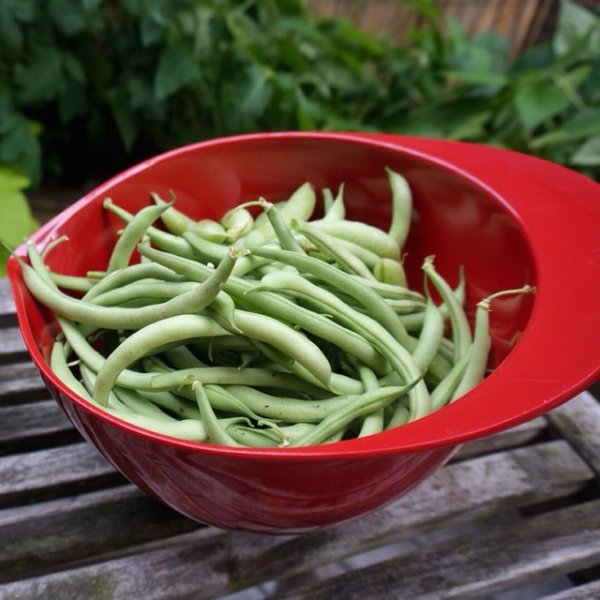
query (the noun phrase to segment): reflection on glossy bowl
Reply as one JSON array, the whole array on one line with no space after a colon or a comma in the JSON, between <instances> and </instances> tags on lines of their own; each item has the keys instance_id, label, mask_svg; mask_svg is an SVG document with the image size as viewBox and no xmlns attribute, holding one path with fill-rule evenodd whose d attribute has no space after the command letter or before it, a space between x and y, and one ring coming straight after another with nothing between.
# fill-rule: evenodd
<instances>
[{"instance_id":1,"label":"reflection on glossy bowl","mask_svg":"<svg viewBox=\"0 0 600 600\"><path fill-rule=\"evenodd\" d=\"M389 192L384 166L405 174L415 194L415 215L405 261L414 286L419 284L422 257L435 253L437 267L454 284L461 264L468 274L468 307L490 292L531 282L537 289L536 296L501 299L493 306L493 374L459 401L414 423L373 436L309 448L267 449L227 448L176 440L136 428L99 411L68 390L48 369L47 358L55 327L49 313L34 302L23 285L19 265L12 259L8 269L25 342L50 391L80 432L129 479L150 494L189 517L225 528L264 532L301 532L346 520L376 508L402 494L441 466L461 443L496 432L540 414L566 400L595 380L600 367L600 325L594 311L600 303L600 186L571 171L531 157L475 145L383 135L320 133L254 134L215 140L178 149L140 164L98 187L39 230L33 238L41 246L66 233L72 242L58 246L48 257L50 268L74 275L104 266L119 223L100 206L106 196L132 210L147 203L149 191L176 191L178 207L197 217L218 217L235 204L261 195L272 201L283 198L306 179L317 187L345 185L349 216L387 228L390 212Z\"/></svg>"}]
</instances>

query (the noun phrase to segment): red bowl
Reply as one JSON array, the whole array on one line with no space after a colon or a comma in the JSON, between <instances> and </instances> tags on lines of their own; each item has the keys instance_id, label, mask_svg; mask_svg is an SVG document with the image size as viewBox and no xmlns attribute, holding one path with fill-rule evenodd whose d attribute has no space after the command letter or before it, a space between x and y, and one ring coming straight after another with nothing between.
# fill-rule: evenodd
<instances>
[{"instance_id":1,"label":"red bowl","mask_svg":"<svg viewBox=\"0 0 600 600\"><path fill-rule=\"evenodd\" d=\"M106 196L132 210L147 203L149 190L165 193L174 188L180 208L197 217L218 217L233 205L260 195L277 201L307 179L318 187L345 184L350 217L387 227L391 207L384 166L405 174L415 196L416 219L407 246L407 269L414 282L421 281L420 266L424 255L435 254L437 268L454 283L460 266L464 265L468 279L468 307L492 291L534 283L536 296L497 300L492 313L493 373L462 399L422 419L374 436L313 447L278 449L233 448L182 441L143 430L100 411L69 390L48 368L47 358L55 326L51 315L33 300L23 283L19 264L12 258L8 270L24 340L49 390L84 437L97 447L115 467L143 490L193 519L224 528L263 532L302 532L354 517L380 506L405 492L441 466L461 443L499 431L544 413L590 385L600 374L600 321L596 312L600 302L600 185L557 165L513 152L462 143L383 135L327 133L274 133L218 139L174 150L135 166L98 187L41 228L32 238L40 247L65 233L72 241L53 250L48 259L51 268L72 275L104 267L118 224L100 206Z\"/></svg>"}]
</instances>

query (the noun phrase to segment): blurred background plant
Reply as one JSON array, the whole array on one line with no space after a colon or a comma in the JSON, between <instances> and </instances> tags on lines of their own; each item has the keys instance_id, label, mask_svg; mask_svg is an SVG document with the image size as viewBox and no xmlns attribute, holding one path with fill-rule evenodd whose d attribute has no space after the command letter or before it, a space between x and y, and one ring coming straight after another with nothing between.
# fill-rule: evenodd
<instances>
[{"instance_id":1,"label":"blurred background plant","mask_svg":"<svg viewBox=\"0 0 600 600\"><path fill-rule=\"evenodd\" d=\"M359 28L341 16L319 17L302 0L1 0L0 7L0 239L11 246L35 227L22 191L45 185L84 188L147 156L178 145L212 137L244 132L304 129L386 131L486 143L535 154L570 167L592 177L600 178L600 11L562 0L552 38L512 56L507 38L494 32L470 36L457 20L448 19L434 0L398 0L404 9L419 16L418 25L399 41Z\"/></svg>"}]
</instances>

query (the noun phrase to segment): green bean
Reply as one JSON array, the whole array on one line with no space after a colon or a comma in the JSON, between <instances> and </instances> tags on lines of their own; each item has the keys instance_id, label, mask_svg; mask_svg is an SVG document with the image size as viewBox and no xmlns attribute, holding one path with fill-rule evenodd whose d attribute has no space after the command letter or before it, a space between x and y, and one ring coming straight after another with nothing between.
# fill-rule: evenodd
<instances>
[{"instance_id":1,"label":"green bean","mask_svg":"<svg viewBox=\"0 0 600 600\"><path fill-rule=\"evenodd\" d=\"M196 395L199 408L208 436L208 441L212 443L228 446L239 446L240 444L230 436L225 427L221 426L209 402L202 384L200 381L196 381L192 384L192 388Z\"/></svg>"},{"instance_id":2,"label":"green bean","mask_svg":"<svg viewBox=\"0 0 600 600\"><path fill-rule=\"evenodd\" d=\"M284 204L279 203L275 204L280 211L280 216L287 225L293 217L303 220L308 220L311 216L314 210L316 202L316 196L314 190L310 184L305 183L296 189ZM272 229L266 215L264 221L255 220L255 227L249 232L237 240L240 244L247 247L264 244L271 236Z\"/></svg>"},{"instance_id":3,"label":"green bean","mask_svg":"<svg viewBox=\"0 0 600 600\"><path fill-rule=\"evenodd\" d=\"M222 287L224 280L229 276L238 254L232 250L221 262L219 266L204 283L198 285L195 289L175 297L165 303L134 308L96 306L73 298L62 293L47 285L32 267L24 265L23 276L27 286L36 299L53 310L56 314L78 322L109 329L137 329L159 320L181 314L198 312L212 302Z\"/></svg>"},{"instance_id":4,"label":"green bean","mask_svg":"<svg viewBox=\"0 0 600 600\"><path fill-rule=\"evenodd\" d=\"M322 220L341 220L345 219L346 214L344 202L344 185L342 182L334 199L330 188L325 188L322 190L325 212Z\"/></svg>"},{"instance_id":5,"label":"green bean","mask_svg":"<svg viewBox=\"0 0 600 600\"><path fill-rule=\"evenodd\" d=\"M67 341L81 362L88 366L91 370L97 373L100 370L105 359L103 355L93 348L76 326L74 323L57 316L57 321ZM131 370L125 369L120 374L117 380L118 384L124 387L129 387L135 389L150 389L152 373L143 373Z\"/></svg>"},{"instance_id":6,"label":"green bean","mask_svg":"<svg viewBox=\"0 0 600 600\"><path fill-rule=\"evenodd\" d=\"M139 280L148 279L153 279L170 282L177 282L182 280L181 276L170 269L155 263L143 263L131 265L123 269L106 275L95 284L82 298L85 301L90 301L95 297L110 290L119 288Z\"/></svg>"},{"instance_id":7,"label":"green bean","mask_svg":"<svg viewBox=\"0 0 600 600\"><path fill-rule=\"evenodd\" d=\"M202 367L208 366L200 360L187 346L180 345L178 346L172 347L165 349L162 353L166 359L174 368L179 369Z\"/></svg>"},{"instance_id":8,"label":"green bean","mask_svg":"<svg viewBox=\"0 0 600 600\"><path fill-rule=\"evenodd\" d=\"M489 333L489 312L492 301L502 296L517 294L526 294L533 293L533 287L526 285L518 289L505 290L489 295L477 304L475 320L474 337L472 347L472 354L460 381L452 396L452 402L469 391L483 379L488 361L489 354L491 346L491 339Z\"/></svg>"},{"instance_id":9,"label":"green bean","mask_svg":"<svg viewBox=\"0 0 600 600\"><path fill-rule=\"evenodd\" d=\"M124 340L106 359L98 373L93 395L94 400L105 407L109 391L117 380L121 372L139 359L157 349L172 343L187 341L196 337L204 337L224 335L229 334L213 320L205 316L187 314L170 317L147 325L137 330Z\"/></svg>"},{"instance_id":10,"label":"green bean","mask_svg":"<svg viewBox=\"0 0 600 600\"><path fill-rule=\"evenodd\" d=\"M469 347L472 341L470 327L465 313L458 301L454 292L450 286L436 270L433 264L433 257L430 256L425 259L423 266L423 270L428 278L433 284L441 296L444 303L447 307L452 328L452 336L454 344L454 355L453 362L458 362Z\"/></svg>"},{"instance_id":11,"label":"green bean","mask_svg":"<svg viewBox=\"0 0 600 600\"><path fill-rule=\"evenodd\" d=\"M193 228L188 231L192 231L202 238L208 241L218 243L224 243L229 239L226 231L222 224L212 219L202 219L197 221Z\"/></svg>"},{"instance_id":12,"label":"green bean","mask_svg":"<svg viewBox=\"0 0 600 600\"><path fill-rule=\"evenodd\" d=\"M323 443L327 438L344 428L356 419L386 406L407 392L409 388L414 382L407 386L382 387L353 398L349 398L347 404L326 416L313 430L293 440L290 446L303 446Z\"/></svg>"},{"instance_id":13,"label":"green bean","mask_svg":"<svg viewBox=\"0 0 600 600\"><path fill-rule=\"evenodd\" d=\"M330 413L342 407L347 404L348 398L358 394L335 396L319 399L302 399L291 397L278 396L264 392L248 385L235 384L226 386L226 390L237 398L256 414L266 418L287 422L297 422L318 423ZM211 386L206 386L208 391Z\"/></svg>"},{"instance_id":14,"label":"green bean","mask_svg":"<svg viewBox=\"0 0 600 600\"><path fill-rule=\"evenodd\" d=\"M60 288L80 292L87 292L91 290L95 284L97 282L89 277L81 276L73 276L59 273L52 271L48 271L53 282Z\"/></svg>"},{"instance_id":15,"label":"green bean","mask_svg":"<svg viewBox=\"0 0 600 600\"><path fill-rule=\"evenodd\" d=\"M296 438L308 434L316 425L308 423L296 423L294 424L274 428L261 429L235 424L227 427L227 432L238 442L245 445L255 447L287 447Z\"/></svg>"},{"instance_id":16,"label":"green bean","mask_svg":"<svg viewBox=\"0 0 600 600\"><path fill-rule=\"evenodd\" d=\"M254 220L251 213L244 207L237 206L226 212L224 216L220 219L220 223L226 231L227 239L228 243L234 243L242 236L249 232L252 228Z\"/></svg>"},{"instance_id":17,"label":"green bean","mask_svg":"<svg viewBox=\"0 0 600 600\"><path fill-rule=\"evenodd\" d=\"M176 235L180 235L185 231L194 227L196 222L188 216L174 207L176 197L174 192L171 189L169 193L170 197L169 203L162 199L157 193L153 192L150 195L155 204L166 208L160 215L161 220L167 230Z\"/></svg>"},{"instance_id":18,"label":"green bean","mask_svg":"<svg viewBox=\"0 0 600 600\"><path fill-rule=\"evenodd\" d=\"M431 393L431 399L433 410L437 410L451 401L455 391L463 376L472 354L472 346L470 346L460 359L455 363L447 374L436 386Z\"/></svg>"},{"instance_id":19,"label":"green bean","mask_svg":"<svg viewBox=\"0 0 600 600\"><path fill-rule=\"evenodd\" d=\"M157 247L174 254L189 258L195 258L195 252L186 240L179 236L174 235L152 226L145 231L149 238ZM133 220L134 216L123 208L115 204L108 197L104 202L103 206L112 213L127 224Z\"/></svg>"},{"instance_id":20,"label":"green bean","mask_svg":"<svg viewBox=\"0 0 600 600\"><path fill-rule=\"evenodd\" d=\"M317 301L325 305L333 316L352 328L375 346L398 374L403 384L421 378L421 372L409 353L402 345L398 343L388 331L376 321L369 316L358 312L342 302L332 294L301 277L292 273L281 273L265 276L261 285L274 287L302 297L307 302L313 303ZM429 412L429 406L428 393L424 382L419 382L410 392L412 401L411 410L414 418L422 417Z\"/></svg>"},{"instance_id":21,"label":"green bean","mask_svg":"<svg viewBox=\"0 0 600 600\"><path fill-rule=\"evenodd\" d=\"M69 388L78 395L90 402L93 402L93 399L81 382L75 377L69 367L65 357L65 345L62 341L55 340L52 346L50 358L50 368L59 379Z\"/></svg>"},{"instance_id":22,"label":"green bean","mask_svg":"<svg viewBox=\"0 0 600 600\"><path fill-rule=\"evenodd\" d=\"M386 304L384 300L369 288L361 284L347 274L310 256L283 250L264 248L255 248L250 250L255 255L273 259L295 267L303 273L310 273L347 294L363 305L367 312L392 334L395 339L405 346L410 346L411 342L407 333L393 310Z\"/></svg>"},{"instance_id":23,"label":"green bean","mask_svg":"<svg viewBox=\"0 0 600 600\"><path fill-rule=\"evenodd\" d=\"M184 238L203 260L210 261L218 263L228 253L228 247L221 244L202 237L197 231L187 231L182 234L183 240Z\"/></svg>"},{"instance_id":24,"label":"green bean","mask_svg":"<svg viewBox=\"0 0 600 600\"><path fill-rule=\"evenodd\" d=\"M187 401L167 391L160 391L156 392L147 390L143 390L143 396L150 402L176 416L180 419L200 419L200 414L197 406L193 406Z\"/></svg>"},{"instance_id":25,"label":"green bean","mask_svg":"<svg viewBox=\"0 0 600 600\"><path fill-rule=\"evenodd\" d=\"M190 368L152 375L151 384L153 390L177 390L185 386L191 385L197 379L204 384L212 384L225 385L236 384L285 389L309 393L320 393L319 389L291 374L271 371L259 368L220 367Z\"/></svg>"},{"instance_id":26,"label":"green bean","mask_svg":"<svg viewBox=\"0 0 600 600\"><path fill-rule=\"evenodd\" d=\"M286 250L295 252L304 253L304 251L294 236L288 225L284 220L278 208L273 204L261 198L258 203L266 214L281 247Z\"/></svg>"},{"instance_id":27,"label":"green bean","mask_svg":"<svg viewBox=\"0 0 600 600\"><path fill-rule=\"evenodd\" d=\"M382 297L386 299L399 300L413 300L424 304L425 300L423 294L417 291L410 289L404 285L392 284L376 280L364 280L354 276L350 276L357 281L365 285Z\"/></svg>"},{"instance_id":28,"label":"green bean","mask_svg":"<svg viewBox=\"0 0 600 600\"><path fill-rule=\"evenodd\" d=\"M110 410L117 415L124 415L135 414L135 410L122 402L116 395L112 389L109 394L106 406L102 407ZM83 363L79 363L79 370L83 384L90 394L93 394L94 383L98 375ZM92 403L97 406L99 406L93 398L92 399Z\"/></svg>"},{"instance_id":29,"label":"green bean","mask_svg":"<svg viewBox=\"0 0 600 600\"><path fill-rule=\"evenodd\" d=\"M410 227L413 203L411 190L406 179L398 173L386 167L388 179L392 194L392 218L388 233L396 242L401 249L404 246Z\"/></svg>"},{"instance_id":30,"label":"green bean","mask_svg":"<svg viewBox=\"0 0 600 600\"><path fill-rule=\"evenodd\" d=\"M245 352L252 351L255 347L252 341L243 336L233 334L226 337L214 338L210 340L210 344L215 347L221 348L227 350L231 350L237 352ZM200 352L200 351L204 352L206 348L202 346L201 342L192 342L190 345L193 350Z\"/></svg>"},{"instance_id":31,"label":"green bean","mask_svg":"<svg viewBox=\"0 0 600 600\"><path fill-rule=\"evenodd\" d=\"M412 357L419 368L423 371L429 368L435 357L444 334L444 320L442 315L435 303L430 299L426 305L423 327L416 346L412 352Z\"/></svg>"},{"instance_id":32,"label":"green bean","mask_svg":"<svg viewBox=\"0 0 600 600\"><path fill-rule=\"evenodd\" d=\"M114 394L123 404L129 408L136 414L140 414L152 417L153 418L171 421L175 420L173 417L164 412L157 406L136 390L115 386L113 389Z\"/></svg>"},{"instance_id":33,"label":"green bean","mask_svg":"<svg viewBox=\"0 0 600 600\"><path fill-rule=\"evenodd\" d=\"M151 225L155 221L172 205L170 204L164 204L160 205L153 205L145 207L138 212L127 224L114 246L109 259L107 269L108 273L121 269L128 265L131 259L131 256L137 245ZM107 199L105 203L112 202Z\"/></svg>"},{"instance_id":34,"label":"green bean","mask_svg":"<svg viewBox=\"0 0 600 600\"><path fill-rule=\"evenodd\" d=\"M396 286L400 286L404 288L407 286L407 281L405 271L402 263L400 260L382 257L383 258L379 258L373 269L374 277L380 282Z\"/></svg>"},{"instance_id":35,"label":"green bean","mask_svg":"<svg viewBox=\"0 0 600 600\"><path fill-rule=\"evenodd\" d=\"M390 370L386 362L374 348L360 336L351 331L332 322L326 317L312 312L279 295L268 292L259 292L247 294L256 286L238 277L231 276L226 282L223 289L232 295L241 306L268 314L283 321L297 326L312 334L333 344L356 357L379 373L384 373ZM195 281L204 281L210 272L208 268L201 264L168 254L146 246L140 246L139 251L149 258L174 270Z\"/></svg>"},{"instance_id":36,"label":"green bean","mask_svg":"<svg viewBox=\"0 0 600 600\"><path fill-rule=\"evenodd\" d=\"M376 227L360 221L340 220L325 220L321 219L313 222L315 226L319 227L332 236L357 244L380 256L398 260L400 257L400 248L395 240L385 232Z\"/></svg>"},{"instance_id":37,"label":"green bean","mask_svg":"<svg viewBox=\"0 0 600 600\"><path fill-rule=\"evenodd\" d=\"M407 299L386 299L387 304L393 309L396 314L400 315L407 314L411 314L417 312L425 312L426 305L423 301L419 300Z\"/></svg>"},{"instance_id":38,"label":"green bean","mask_svg":"<svg viewBox=\"0 0 600 600\"><path fill-rule=\"evenodd\" d=\"M328 385L331 375L331 365L319 347L298 331L271 317L239 309L235 309L233 316L236 331L233 333L239 333L253 339L268 343L303 366L321 383ZM227 323L219 321L222 326L227 328Z\"/></svg>"},{"instance_id":39,"label":"green bean","mask_svg":"<svg viewBox=\"0 0 600 600\"><path fill-rule=\"evenodd\" d=\"M118 414L119 418L133 425L149 431L170 437L186 440L200 442L206 442L208 439L205 426L201 420L193 419L186 419L169 421L159 420L145 415L133 414Z\"/></svg>"},{"instance_id":40,"label":"green bean","mask_svg":"<svg viewBox=\"0 0 600 600\"><path fill-rule=\"evenodd\" d=\"M294 230L303 235L323 253L336 263L340 268L349 273L353 273L365 279L374 279L374 276L364 262L349 250L339 244L336 244L336 240L325 232L307 222L301 222L297 220L293 220L291 225Z\"/></svg>"},{"instance_id":41,"label":"green bean","mask_svg":"<svg viewBox=\"0 0 600 600\"><path fill-rule=\"evenodd\" d=\"M410 422L411 418L411 412L409 408L399 402L397 406L396 406L392 415L386 426L386 429L392 429L400 426Z\"/></svg>"},{"instance_id":42,"label":"green bean","mask_svg":"<svg viewBox=\"0 0 600 600\"><path fill-rule=\"evenodd\" d=\"M54 311L61 333L51 351L50 364L75 392L115 417L157 433L230 446L273 447L309 445L371 435L417 419L459 398L484 377L490 348L489 309L492 300L506 294L531 292L530 286L489 295L477 305L473 336L464 308L466 288L463 269L454 290L436 270L431 256L424 260L424 294L408 288L400 254L408 236L412 213L412 196L407 180L386 168L392 201L392 214L388 231L346 218L343 184L334 198L330 189L323 189L324 217L310 222L317 198L310 184L300 185L287 199L274 204L261 197L232 208L219 219L195 220L174 207L175 195L172 191L168 203L152 191L153 204L133 214L105 199L105 208L126 224L108 257L107 271L89 272L83 277L50 272L43 259L65 236L49 242L41 255L34 244L28 244L29 265L19 259L31 296ZM251 205L263 208L255 219L250 211ZM130 266L136 247L141 263ZM428 293L434 288L440 300L437 305ZM159 218L167 231L152 226Z\"/></svg>"},{"instance_id":43,"label":"green bean","mask_svg":"<svg viewBox=\"0 0 600 600\"><path fill-rule=\"evenodd\" d=\"M338 373L332 372L327 383L320 381L308 370L296 361L267 344L253 340L256 347L275 364L280 365L287 371L291 372L300 378L316 386L332 392L336 394L359 394L362 390L361 382Z\"/></svg>"},{"instance_id":44,"label":"green bean","mask_svg":"<svg viewBox=\"0 0 600 600\"><path fill-rule=\"evenodd\" d=\"M365 416L357 437L363 437L383 431L384 423L384 407L380 407L371 413ZM369 392L378 389L379 383L374 373L369 368L364 365L358 365L357 369L364 386L364 391Z\"/></svg>"},{"instance_id":45,"label":"green bean","mask_svg":"<svg viewBox=\"0 0 600 600\"><path fill-rule=\"evenodd\" d=\"M38 276L41 281L52 290L58 290L58 286L53 280L36 246L33 242L27 240L26 244L27 254L30 262L30 266L20 259L17 259L19 263L24 271L29 271L33 270Z\"/></svg>"},{"instance_id":46,"label":"green bean","mask_svg":"<svg viewBox=\"0 0 600 600\"><path fill-rule=\"evenodd\" d=\"M193 282L166 282L154 279L142 279L115 289L111 289L92 298L88 302L95 305L109 306L124 305L129 302L135 300L142 300L146 303L152 303L152 301L162 301L169 300L184 293L189 292L196 289L198 284Z\"/></svg>"},{"instance_id":47,"label":"green bean","mask_svg":"<svg viewBox=\"0 0 600 600\"><path fill-rule=\"evenodd\" d=\"M367 248L349 240L337 238L338 245L349 251L362 261L366 266L373 270L381 257L379 255Z\"/></svg>"},{"instance_id":48,"label":"green bean","mask_svg":"<svg viewBox=\"0 0 600 600\"><path fill-rule=\"evenodd\" d=\"M258 423L268 423L263 415L252 410L247 404L243 402L236 396L228 391L228 387L217 384L203 383L204 389L212 407L221 411L246 417Z\"/></svg>"}]
</instances>

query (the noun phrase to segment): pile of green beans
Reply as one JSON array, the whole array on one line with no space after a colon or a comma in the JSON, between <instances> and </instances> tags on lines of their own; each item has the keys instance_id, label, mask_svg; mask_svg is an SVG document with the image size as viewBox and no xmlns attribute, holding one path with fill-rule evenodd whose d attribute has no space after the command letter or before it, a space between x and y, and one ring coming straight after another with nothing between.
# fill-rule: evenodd
<instances>
[{"instance_id":1,"label":"pile of green beans","mask_svg":"<svg viewBox=\"0 0 600 600\"><path fill-rule=\"evenodd\" d=\"M301 185L289 198L272 203L262 198L232 208L219 220L191 218L176 208L174 195L166 201L152 192L151 203L133 215L107 198L102 206L124 224L103 272L90 272L82 278L50 271L44 258L63 238L54 241L40 254L34 243L27 244L28 262L21 261L25 283L34 297L53 311L61 331L52 346L51 369L79 396L126 422L169 436L230 446L279 447L311 445L371 435L423 417L462 396L484 377L490 348L489 304L497 295L532 291L530 287L500 292L479 302L473 331L464 310L465 284L463 276L455 289L437 272L431 256L423 262L424 292L409 289L401 260L413 213L411 191L405 178L387 169L393 214L387 231L346 217L343 184L337 192L323 188L319 196L309 183ZM321 199L323 216L314 217Z\"/></svg>"}]
</instances>

